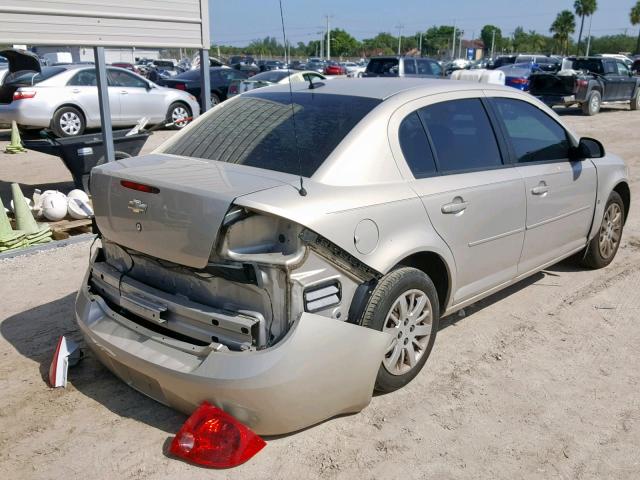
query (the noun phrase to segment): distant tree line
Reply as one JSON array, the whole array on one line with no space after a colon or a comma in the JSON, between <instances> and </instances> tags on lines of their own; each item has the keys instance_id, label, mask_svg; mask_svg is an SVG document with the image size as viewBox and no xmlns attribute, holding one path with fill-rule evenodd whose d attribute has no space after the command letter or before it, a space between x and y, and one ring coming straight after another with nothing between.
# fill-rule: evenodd
<instances>
[{"instance_id":1,"label":"distant tree line","mask_svg":"<svg viewBox=\"0 0 640 480\"><path fill-rule=\"evenodd\" d=\"M526 53L566 54L576 55L585 54L589 43L589 54L628 52L640 53L640 32L636 38L621 34L587 38L586 20L598 10L598 0L575 0L573 10L564 10L559 13L551 25L547 34L526 29L521 25L507 35L496 25L485 25L481 30L479 39L483 42L486 56L492 51L496 54L517 52ZM391 33L382 32L371 38L358 40L346 31L338 28L331 30L331 57L368 57L375 55L389 55L397 53L399 42L401 54L418 54L439 58L446 58L459 51L459 42L464 33L452 25L431 26L425 31L399 38ZM285 57L285 47L278 38L269 36L261 39L256 39L246 46L238 47L220 45L212 48L212 55L216 56L218 49L223 56L243 54L265 57ZM287 45L287 54L293 58L306 58L320 55L326 48L319 39L306 42L299 42L295 45ZM640 0L636 0L630 11L629 18L632 25L636 26L640 25ZM577 28L579 32L578 41L572 40Z\"/></svg>"}]
</instances>

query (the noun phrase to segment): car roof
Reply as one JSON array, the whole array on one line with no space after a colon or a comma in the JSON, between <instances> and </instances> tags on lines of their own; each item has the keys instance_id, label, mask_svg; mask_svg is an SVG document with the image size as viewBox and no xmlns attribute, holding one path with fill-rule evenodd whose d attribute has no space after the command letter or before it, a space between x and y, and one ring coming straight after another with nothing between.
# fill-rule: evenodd
<instances>
[{"instance_id":1,"label":"car roof","mask_svg":"<svg viewBox=\"0 0 640 480\"><path fill-rule=\"evenodd\" d=\"M294 91L302 93L306 91L311 94L326 94L373 98L383 100L404 92L413 91L417 94L424 95L460 91L487 89L487 84L439 79L395 77L391 78L377 77L375 78L336 78L327 81L311 90L306 84L296 85ZM275 86L270 88L269 92L289 91L288 83L286 86ZM491 85L491 87L503 88L509 92L509 88ZM255 90L257 96L260 90Z\"/></svg>"}]
</instances>

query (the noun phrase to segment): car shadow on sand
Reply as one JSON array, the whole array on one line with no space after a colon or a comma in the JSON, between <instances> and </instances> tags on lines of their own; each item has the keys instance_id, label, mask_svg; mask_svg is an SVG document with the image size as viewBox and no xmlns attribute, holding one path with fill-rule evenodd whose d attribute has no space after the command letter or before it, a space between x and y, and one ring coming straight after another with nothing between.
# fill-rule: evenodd
<instances>
[{"instance_id":1,"label":"car shadow on sand","mask_svg":"<svg viewBox=\"0 0 640 480\"><path fill-rule=\"evenodd\" d=\"M9 317L0 324L0 335L22 355L39 364L39 374L42 380L42 388L48 388L48 371L58 338L63 335L79 343L85 355L82 361L68 372L68 389L75 389L120 416L134 419L171 434L176 433L187 417L183 414L161 404L139 393L116 377L100 363L85 345L74 318L75 294L70 294L57 300L36 307Z\"/></svg>"}]
</instances>

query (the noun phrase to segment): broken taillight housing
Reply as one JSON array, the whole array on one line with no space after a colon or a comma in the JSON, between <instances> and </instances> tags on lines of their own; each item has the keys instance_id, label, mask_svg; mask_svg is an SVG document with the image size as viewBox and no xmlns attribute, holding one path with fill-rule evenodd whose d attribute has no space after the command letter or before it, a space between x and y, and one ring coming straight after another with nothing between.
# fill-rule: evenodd
<instances>
[{"instance_id":1,"label":"broken taillight housing","mask_svg":"<svg viewBox=\"0 0 640 480\"><path fill-rule=\"evenodd\" d=\"M172 441L169 451L176 456L199 465L215 468L228 468L237 466L247 461L265 446L266 442L247 427L230 415L207 402L203 402L187 420Z\"/></svg>"}]
</instances>

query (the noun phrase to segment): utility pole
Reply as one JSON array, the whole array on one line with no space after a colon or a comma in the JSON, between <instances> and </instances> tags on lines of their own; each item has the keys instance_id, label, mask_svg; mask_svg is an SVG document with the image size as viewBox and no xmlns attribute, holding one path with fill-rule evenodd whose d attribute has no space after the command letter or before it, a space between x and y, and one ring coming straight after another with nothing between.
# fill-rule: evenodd
<instances>
[{"instance_id":1,"label":"utility pole","mask_svg":"<svg viewBox=\"0 0 640 480\"><path fill-rule=\"evenodd\" d=\"M451 56L453 61L455 58L456 38L456 20L454 20L453 31L452 47L452 51Z\"/></svg>"},{"instance_id":2,"label":"utility pole","mask_svg":"<svg viewBox=\"0 0 640 480\"><path fill-rule=\"evenodd\" d=\"M423 34L424 33L420 32L419 41L419 45L420 57L422 57L422 42Z\"/></svg>"},{"instance_id":3,"label":"utility pole","mask_svg":"<svg viewBox=\"0 0 640 480\"><path fill-rule=\"evenodd\" d=\"M462 39L464 32L462 31L460 32L459 45L458 54L458 58L462 58L462 45L463 37Z\"/></svg>"},{"instance_id":4,"label":"utility pole","mask_svg":"<svg viewBox=\"0 0 640 480\"><path fill-rule=\"evenodd\" d=\"M593 14L591 15L590 16L589 27L588 34L588 38L586 52L586 56L589 56L591 43L591 30Z\"/></svg>"},{"instance_id":5,"label":"utility pole","mask_svg":"<svg viewBox=\"0 0 640 480\"><path fill-rule=\"evenodd\" d=\"M330 39L331 41L330 34L330 15L325 15L326 19L326 37L327 35L326 44L326 60L330 60L331 56L330 49Z\"/></svg>"},{"instance_id":6,"label":"utility pole","mask_svg":"<svg viewBox=\"0 0 640 480\"><path fill-rule=\"evenodd\" d=\"M401 53L401 48L402 34L402 30L404 26L405 25L400 24L395 27L398 28L398 46L397 55L399 56Z\"/></svg>"},{"instance_id":7,"label":"utility pole","mask_svg":"<svg viewBox=\"0 0 640 480\"><path fill-rule=\"evenodd\" d=\"M492 32L492 37L491 52L490 57L492 58L494 57L495 39L496 33L496 29L494 28Z\"/></svg>"},{"instance_id":8,"label":"utility pole","mask_svg":"<svg viewBox=\"0 0 640 480\"><path fill-rule=\"evenodd\" d=\"M323 31L318 31L320 32L316 32L320 35L320 43L319 41L320 49L319 57L320 59L324 58L324 38L325 32Z\"/></svg>"}]
</instances>

